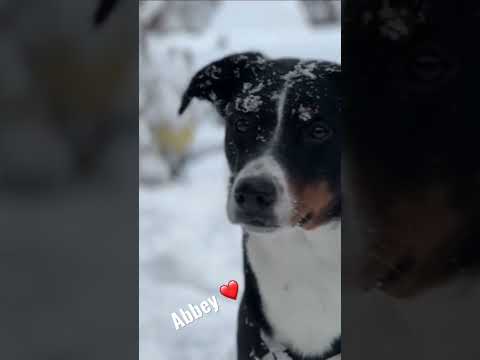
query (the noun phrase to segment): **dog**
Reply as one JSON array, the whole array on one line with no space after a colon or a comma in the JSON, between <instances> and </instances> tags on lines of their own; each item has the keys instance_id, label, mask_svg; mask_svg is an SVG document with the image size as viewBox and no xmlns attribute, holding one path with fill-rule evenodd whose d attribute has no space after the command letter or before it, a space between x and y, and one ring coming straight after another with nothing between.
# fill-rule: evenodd
<instances>
[{"instance_id":1,"label":"dog","mask_svg":"<svg viewBox=\"0 0 480 360\"><path fill-rule=\"evenodd\" d=\"M340 115L341 105L340 86L341 66L332 62L286 58L272 60L257 52L245 52L231 55L207 65L195 74L183 96L179 114L183 113L193 98L210 101L226 123L225 152L231 174L229 184L227 211L230 222L242 225L245 285L238 316L237 347L238 359L303 359L318 360L340 357L341 313L341 160Z\"/></svg>"}]
</instances>

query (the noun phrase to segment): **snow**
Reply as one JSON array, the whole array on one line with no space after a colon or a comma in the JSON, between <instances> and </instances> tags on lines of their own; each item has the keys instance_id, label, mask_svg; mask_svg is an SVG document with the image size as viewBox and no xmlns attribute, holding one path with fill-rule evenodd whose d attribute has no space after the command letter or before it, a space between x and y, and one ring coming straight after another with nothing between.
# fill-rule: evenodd
<instances>
[{"instance_id":1,"label":"snow","mask_svg":"<svg viewBox=\"0 0 480 360\"><path fill-rule=\"evenodd\" d=\"M406 8L400 9L395 9L391 7L388 0L384 0L382 8L378 12L378 17L381 22L380 30L381 34L388 38L392 40L397 40L409 34L410 30L407 24L407 18L409 14Z\"/></svg>"},{"instance_id":2,"label":"snow","mask_svg":"<svg viewBox=\"0 0 480 360\"><path fill-rule=\"evenodd\" d=\"M260 97L260 96L251 94L243 98L239 98L235 99L235 110L247 113L256 112L260 111L260 107L263 103Z\"/></svg>"},{"instance_id":3,"label":"snow","mask_svg":"<svg viewBox=\"0 0 480 360\"><path fill-rule=\"evenodd\" d=\"M299 108L299 119L303 121L307 121L311 119L312 118L311 109L307 107L304 107L302 103Z\"/></svg>"},{"instance_id":4,"label":"snow","mask_svg":"<svg viewBox=\"0 0 480 360\"><path fill-rule=\"evenodd\" d=\"M228 222L226 214L226 200L228 176L228 167L222 149L224 135L222 126L213 119L213 112L205 112L198 126L192 151L215 145L219 150L205 155L190 163L180 178L176 182L155 186L142 185L139 190L140 235L139 254L139 312L140 360L235 359L236 321L238 302L224 298L218 293L219 286L233 279L239 282L239 300L243 289L243 280L241 250L241 229ZM316 30L309 29L305 24L303 15L295 3L287 1L246 1L227 1L215 15L208 30L199 35L173 35L163 38L151 38L152 54L161 53L163 47L174 46L187 49L194 54L192 73L208 63L233 52L258 50L270 57L299 57L309 59L315 58L340 62L340 30L338 25ZM217 313L211 313L179 330L175 329L170 313L189 308L187 304L197 304L214 294L218 298L220 308ZM245 90L250 93L259 90L248 86ZM173 111L177 104L176 99L171 109L162 111ZM250 100L244 105L251 106L256 104ZM223 45L218 47L219 39ZM179 74L183 79L186 74Z\"/></svg>"},{"instance_id":5,"label":"snow","mask_svg":"<svg viewBox=\"0 0 480 360\"><path fill-rule=\"evenodd\" d=\"M178 183L170 184L161 189L155 188L141 188L139 196L140 210L140 354L141 360L154 359L212 359L231 350L234 344L234 339L237 303L221 297L218 291L219 286L232 278L242 283L241 266L240 229L229 224L225 214L226 184L228 175L226 163L223 153L218 152L211 156L199 159L189 167L183 177ZM171 318L171 313L181 308L185 309L190 304L196 304L213 295L217 296L220 307L218 313L212 313L182 329L175 330ZM219 140L223 135L220 128L210 128L206 125L204 131L217 134Z\"/></svg>"},{"instance_id":6,"label":"snow","mask_svg":"<svg viewBox=\"0 0 480 360\"><path fill-rule=\"evenodd\" d=\"M308 63L302 62L296 65L295 65L294 69L286 74L286 75L282 77L287 81L291 81L300 78L306 77L311 79L315 79L318 77L312 72L316 69L317 65L316 63L312 62Z\"/></svg>"},{"instance_id":7,"label":"snow","mask_svg":"<svg viewBox=\"0 0 480 360\"><path fill-rule=\"evenodd\" d=\"M262 340L266 346L270 351L266 354L263 356L261 360L292 360L292 358L287 354L284 352L287 350L283 345L279 344L271 339L268 335L261 331L260 335L262 339Z\"/></svg>"}]
</instances>

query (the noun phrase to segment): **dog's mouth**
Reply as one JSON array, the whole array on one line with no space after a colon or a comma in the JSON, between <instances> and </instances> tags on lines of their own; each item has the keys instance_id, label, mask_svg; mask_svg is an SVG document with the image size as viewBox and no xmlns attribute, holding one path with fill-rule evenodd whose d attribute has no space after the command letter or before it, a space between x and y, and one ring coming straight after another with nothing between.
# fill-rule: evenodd
<instances>
[{"instance_id":1,"label":"dog's mouth","mask_svg":"<svg viewBox=\"0 0 480 360\"><path fill-rule=\"evenodd\" d=\"M241 224L244 229L248 232L252 233L270 233L276 231L279 227L278 225L270 221L266 221L265 219L257 218L252 218L254 219L249 219L249 221L245 221Z\"/></svg>"},{"instance_id":2,"label":"dog's mouth","mask_svg":"<svg viewBox=\"0 0 480 360\"><path fill-rule=\"evenodd\" d=\"M273 223L272 222L262 218L258 217L253 217L255 218L251 218L244 222L245 225L248 225L262 227L272 227L273 225Z\"/></svg>"},{"instance_id":3,"label":"dog's mouth","mask_svg":"<svg viewBox=\"0 0 480 360\"><path fill-rule=\"evenodd\" d=\"M241 215L237 217L235 223L240 225L249 232L265 233L272 232L278 229L279 227L278 223L273 218L269 218L257 216L251 216Z\"/></svg>"},{"instance_id":4,"label":"dog's mouth","mask_svg":"<svg viewBox=\"0 0 480 360\"><path fill-rule=\"evenodd\" d=\"M313 212L309 212L304 215L305 216L300 217L300 218L295 225L296 226L303 228L304 227L313 219Z\"/></svg>"},{"instance_id":5,"label":"dog's mouth","mask_svg":"<svg viewBox=\"0 0 480 360\"><path fill-rule=\"evenodd\" d=\"M241 225L243 228L249 232L262 233L269 233L274 232L284 227L271 219L267 219L260 217L251 217L247 218L243 217L242 219L237 219L237 223ZM296 228L300 228L308 231L310 223L314 223L314 212L312 211L298 217L298 220L289 226Z\"/></svg>"},{"instance_id":6,"label":"dog's mouth","mask_svg":"<svg viewBox=\"0 0 480 360\"><path fill-rule=\"evenodd\" d=\"M396 295L398 298L409 294L410 288L412 284L411 278L414 273L415 267L415 259L412 257L405 257L392 264L385 260L379 263L378 257L373 257L365 269L367 281L365 288L367 290L371 290L375 288L383 291L391 295Z\"/></svg>"},{"instance_id":7,"label":"dog's mouth","mask_svg":"<svg viewBox=\"0 0 480 360\"><path fill-rule=\"evenodd\" d=\"M247 231L249 233L272 233L274 232L279 228L275 226L274 227L270 226L260 226L248 224L242 224L243 229Z\"/></svg>"},{"instance_id":8,"label":"dog's mouth","mask_svg":"<svg viewBox=\"0 0 480 360\"><path fill-rule=\"evenodd\" d=\"M300 210L296 210L293 218L291 221L292 226L301 228L305 230L312 230L334 218L338 217L340 209L340 204L339 200L333 200L328 204L324 207L320 209L314 209L310 208L300 207L299 206Z\"/></svg>"},{"instance_id":9,"label":"dog's mouth","mask_svg":"<svg viewBox=\"0 0 480 360\"><path fill-rule=\"evenodd\" d=\"M263 233L274 232L282 227L273 222L257 217L242 221L241 224L247 231L252 232ZM303 216L299 218L299 220L293 225L296 227L303 228L309 224L314 217L313 212L309 212Z\"/></svg>"}]
</instances>

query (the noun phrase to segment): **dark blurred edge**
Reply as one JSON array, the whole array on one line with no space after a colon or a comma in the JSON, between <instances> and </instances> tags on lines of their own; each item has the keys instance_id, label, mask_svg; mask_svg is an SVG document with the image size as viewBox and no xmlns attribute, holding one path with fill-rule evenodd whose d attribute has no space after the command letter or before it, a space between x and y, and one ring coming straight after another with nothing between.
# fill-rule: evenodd
<instances>
[{"instance_id":1,"label":"dark blurred edge","mask_svg":"<svg viewBox=\"0 0 480 360\"><path fill-rule=\"evenodd\" d=\"M342 71L344 82L344 127L343 170L344 212L342 223L342 360L403 359L479 359L480 351L477 341L480 297L480 190L480 164L478 160L478 142L480 110L478 103L478 85L480 81L480 57L476 44L479 31L480 6L476 2L466 1L445 2L432 0L414 1L342 0Z\"/></svg>"},{"instance_id":2,"label":"dark blurred edge","mask_svg":"<svg viewBox=\"0 0 480 360\"><path fill-rule=\"evenodd\" d=\"M105 22L110 15L118 4L119 0L101 0L95 13L94 18L94 23L96 26L100 26L103 22Z\"/></svg>"},{"instance_id":3,"label":"dark blurred edge","mask_svg":"<svg viewBox=\"0 0 480 360\"><path fill-rule=\"evenodd\" d=\"M79 359L137 359L138 353L138 2L128 1L101 5L99 0L75 1L0 1L0 165L0 322L0 359Z\"/></svg>"}]
</instances>

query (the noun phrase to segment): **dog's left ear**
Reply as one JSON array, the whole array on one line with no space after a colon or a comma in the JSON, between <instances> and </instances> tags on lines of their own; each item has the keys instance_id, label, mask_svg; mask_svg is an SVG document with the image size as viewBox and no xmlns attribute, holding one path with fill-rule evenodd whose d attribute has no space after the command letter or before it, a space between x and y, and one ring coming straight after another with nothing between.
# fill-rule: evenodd
<instances>
[{"instance_id":1,"label":"dog's left ear","mask_svg":"<svg viewBox=\"0 0 480 360\"><path fill-rule=\"evenodd\" d=\"M222 108L235 94L241 90L242 84L256 77L259 71L265 68L267 62L265 57L261 53L255 52L246 52L228 56L212 63L206 66L196 73L192 79L187 89L183 95L181 105L179 109L179 114L183 113L193 98L197 98L203 100L207 100L214 104L218 109Z\"/></svg>"}]
</instances>

